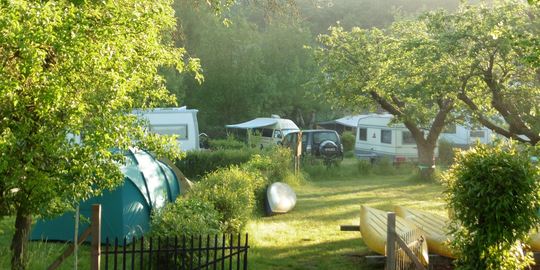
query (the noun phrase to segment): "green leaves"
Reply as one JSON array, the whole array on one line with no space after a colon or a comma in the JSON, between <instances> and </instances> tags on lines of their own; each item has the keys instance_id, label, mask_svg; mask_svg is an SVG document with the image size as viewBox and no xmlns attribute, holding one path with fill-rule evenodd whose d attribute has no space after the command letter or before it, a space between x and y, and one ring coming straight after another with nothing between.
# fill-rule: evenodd
<instances>
[{"instance_id":1,"label":"green leaves","mask_svg":"<svg viewBox=\"0 0 540 270\"><path fill-rule=\"evenodd\" d=\"M103 188L114 189L123 179L117 164L123 161L122 155L108 153L109 149L133 146L153 151L159 155L179 156L172 138L161 136L149 136L140 128L145 123L128 114L134 109L161 106L175 102L162 85L162 78L156 74L158 65L173 66L180 71L188 70L198 76L199 66L197 61L184 59L185 50L163 42L167 30L175 26L173 11L168 0L140 2L122 0L76 3L62 1L37 2L33 1L5 1L0 4L0 95L0 148L2 152L0 159L0 194L6 194L0 198L0 216L11 215L17 211L53 217L68 209L79 200L99 194Z\"/></svg>"},{"instance_id":2,"label":"green leaves","mask_svg":"<svg viewBox=\"0 0 540 270\"><path fill-rule=\"evenodd\" d=\"M456 158L456 162L450 171L446 174L444 192L450 208L453 210L452 223L452 230L456 235L456 239L453 244L458 251L458 260L464 264L461 269L510 269L521 269L532 261L530 255L523 255L514 251L521 249L520 242L526 239L528 234L539 225L538 211L540 204L538 197L540 190L538 184L539 171L537 167L530 163L530 158L521 146L509 141L496 140L492 143L485 145L480 144L468 151L458 152Z\"/></svg>"}]
</instances>

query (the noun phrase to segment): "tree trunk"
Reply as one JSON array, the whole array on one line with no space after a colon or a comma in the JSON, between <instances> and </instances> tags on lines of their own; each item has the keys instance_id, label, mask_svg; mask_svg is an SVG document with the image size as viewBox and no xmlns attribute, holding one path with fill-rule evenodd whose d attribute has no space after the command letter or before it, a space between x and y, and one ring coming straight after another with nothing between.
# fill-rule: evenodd
<instances>
[{"instance_id":1,"label":"tree trunk","mask_svg":"<svg viewBox=\"0 0 540 270\"><path fill-rule=\"evenodd\" d=\"M24 215L18 210L15 223L15 233L12 239L11 248L11 270L26 270L28 267L28 247L29 237L31 226L32 215Z\"/></svg>"},{"instance_id":2,"label":"tree trunk","mask_svg":"<svg viewBox=\"0 0 540 270\"><path fill-rule=\"evenodd\" d=\"M310 114L310 118L309 125L308 123L310 129L315 129L315 123L316 111L314 110L313 111L312 110Z\"/></svg>"},{"instance_id":3,"label":"tree trunk","mask_svg":"<svg viewBox=\"0 0 540 270\"><path fill-rule=\"evenodd\" d=\"M305 122L303 116L302 117L302 112L300 108L298 108L296 113L297 115L298 122L298 126L302 127L305 126Z\"/></svg>"},{"instance_id":4,"label":"tree trunk","mask_svg":"<svg viewBox=\"0 0 540 270\"><path fill-rule=\"evenodd\" d=\"M428 142L425 140L417 140L418 154L418 163L420 178L426 181L433 181L433 176L435 169L435 158L434 160L435 154L435 150L437 143Z\"/></svg>"}]
</instances>

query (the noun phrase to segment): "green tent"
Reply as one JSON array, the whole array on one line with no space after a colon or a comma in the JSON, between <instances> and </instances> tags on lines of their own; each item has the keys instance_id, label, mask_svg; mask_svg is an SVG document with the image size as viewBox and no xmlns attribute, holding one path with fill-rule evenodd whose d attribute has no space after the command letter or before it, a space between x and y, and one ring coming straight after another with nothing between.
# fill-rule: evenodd
<instances>
[{"instance_id":1,"label":"green tent","mask_svg":"<svg viewBox=\"0 0 540 270\"><path fill-rule=\"evenodd\" d=\"M111 243L116 237L123 245L123 238L127 236L127 243L131 242L133 238L142 236L150 229L149 225L151 212L162 208L166 201L173 202L180 192L179 183L174 171L169 166L155 158L145 151L129 151L126 155L128 162L120 168L125 177L124 185L111 192L105 189L102 196L95 197L80 203L79 209L81 216L91 219L91 205L96 204L102 204L102 215L101 242L105 243L107 237ZM75 212L69 212L54 219L38 220L30 236L30 240L42 240L73 241L75 232ZM85 223L79 226L79 234L86 229L89 223ZM90 242L90 236L85 241Z\"/></svg>"}]
</instances>

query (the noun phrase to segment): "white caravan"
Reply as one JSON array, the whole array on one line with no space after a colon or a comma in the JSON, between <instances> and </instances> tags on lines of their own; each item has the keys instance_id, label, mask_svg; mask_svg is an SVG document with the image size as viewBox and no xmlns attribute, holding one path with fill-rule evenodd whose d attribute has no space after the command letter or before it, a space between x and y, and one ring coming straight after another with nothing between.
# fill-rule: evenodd
<instances>
[{"instance_id":1,"label":"white caravan","mask_svg":"<svg viewBox=\"0 0 540 270\"><path fill-rule=\"evenodd\" d=\"M186 106L176 108L157 108L153 110L144 111L136 110L132 112L139 117L144 117L148 119L150 124L150 132L166 135L178 135L177 140L181 142L180 149L184 151L195 150L199 150L199 130L197 118L197 114L198 110L194 109L187 109Z\"/></svg>"},{"instance_id":2,"label":"white caravan","mask_svg":"<svg viewBox=\"0 0 540 270\"><path fill-rule=\"evenodd\" d=\"M284 137L289 133L293 131L298 131L300 130L294 122L288 119L282 119L276 115L272 115L272 118L257 118L240 124L232 125L226 125L227 128L247 129L248 141L251 142L251 138L256 136L261 148L269 147L281 144Z\"/></svg>"},{"instance_id":3,"label":"white caravan","mask_svg":"<svg viewBox=\"0 0 540 270\"><path fill-rule=\"evenodd\" d=\"M477 129L471 129L464 126L457 126L449 126L443 130L442 134L439 136L439 140L445 139L454 143L454 147L464 149L469 149L471 145L476 141L480 141L480 143L488 143L492 141L494 137L494 133L489 129L484 127Z\"/></svg>"},{"instance_id":4,"label":"white caravan","mask_svg":"<svg viewBox=\"0 0 540 270\"><path fill-rule=\"evenodd\" d=\"M415 141L410 131L402 124L388 126L391 119L392 115L388 114L380 115L373 114L359 119L357 130L355 148L355 157L373 162L378 158L383 157L390 157L393 163L410 162L418 162L418 149ZM435 156L437 156L438 150L436 147L435 152Z\"/></svg>"}]
</instances>

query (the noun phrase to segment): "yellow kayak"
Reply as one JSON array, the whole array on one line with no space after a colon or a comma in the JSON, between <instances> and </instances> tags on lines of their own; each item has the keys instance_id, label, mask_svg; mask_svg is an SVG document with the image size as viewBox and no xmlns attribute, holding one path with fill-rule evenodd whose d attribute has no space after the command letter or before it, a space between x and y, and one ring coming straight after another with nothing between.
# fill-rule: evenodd
<instances>
[{"instance_id":1,"label":"yellow kayak","mask_svg":"<svg viewBox=\"0 0 540 270\"><path fill-rule=\"evenodd\" d=\"M456 258L453 251L447 242L454 240L453 236L446 235L446 229L449 222L448 218L425 212L394 205L394 210L397 216L401 217L410 222L423 229L427 242L428 252L451 258Z\"/></svg>"},{"instance_id":2,"label":"yellow kayak","mask_svg":"<svg viewBox=\"0 0 540 270\"><path fill-rule=\"evenodd\" d=\"M537 232L531 235L530 238L530 247L532 251L540 251L540 232L537 231Z\"/></svg>"},{"instance_id":3,"label":"yellow kayak","mask_svg":"<svg viewBox=\"0 0 540 270\"><path fill-rule=\"evenodd\" d=\"M387 212L386 212L363 205L361 206L360 229L363 240L370 249L382 255L385 255L387 236ZM404 235L415 229L419 229L414 224L396 215L396 232L400 235ZM418 258L423 262L429 262L427 247L424 243L423 247L426 249L422 251L423 258Z\"/></svg>"}]
</instances>

